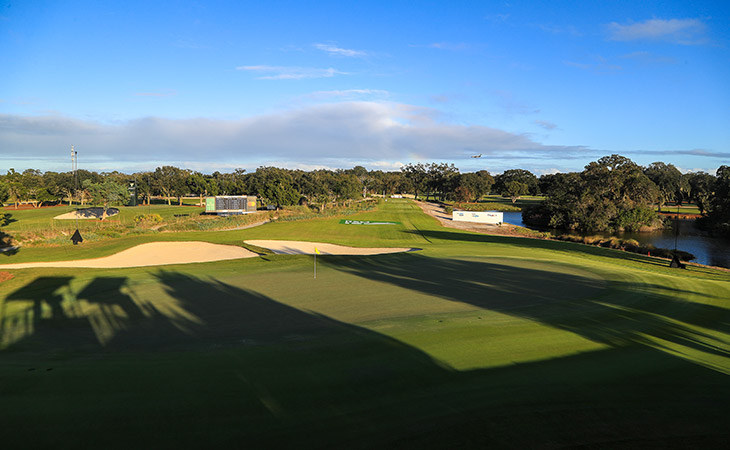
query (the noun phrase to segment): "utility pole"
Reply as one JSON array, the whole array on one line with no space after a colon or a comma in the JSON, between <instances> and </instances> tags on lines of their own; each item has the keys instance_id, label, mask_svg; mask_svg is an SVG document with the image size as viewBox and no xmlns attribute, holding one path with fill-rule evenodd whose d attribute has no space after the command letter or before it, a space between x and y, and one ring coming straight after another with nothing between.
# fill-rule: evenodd
<instances>
[{"instance_id":1,"label":"utility pole","mask_svg":"<svg viewBox=\"0 0 730 450\"><path fill-rule=\"evenodd\" d=\"M73 144L71 147L71 151L72 173L74 186L72 196L72 204L77 194L78 187L77 172L77 153L74 149Z\"/></svg>"},{"instance_id":2,"label":"utility pole","mask_svg":"<svg viewBox=\"0 0 730 450\"><path fill-rule=\"evenodd\" d=\"M74 179L74 189L72 197L72 201L77 195L78 187L77 164L77 154L72 144L71 148L72 170L72 175ZM78 211L76 211L75 219L76 229L74 233L71 238L74 245L79 245L77 244L84 241L79 231L78 224Z\"/></svg>"}]
</instances>

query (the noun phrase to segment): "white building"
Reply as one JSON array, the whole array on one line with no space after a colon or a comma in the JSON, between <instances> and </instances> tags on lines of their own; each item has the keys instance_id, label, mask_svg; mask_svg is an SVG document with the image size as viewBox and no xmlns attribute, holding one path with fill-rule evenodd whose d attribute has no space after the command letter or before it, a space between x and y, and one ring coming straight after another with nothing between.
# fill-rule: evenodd
<instances>
[{"instance_id":1,"label":"white building","mask_svg":"<svg viewBox=\"0 0 730 450\"><path fill-rule=\"evenodd\" d=\"M501 225L503 222L503 212L493 211L453 211L452 216L452 220L457 221L471 222L480 223Z\"/></svg>"}]
</instances>

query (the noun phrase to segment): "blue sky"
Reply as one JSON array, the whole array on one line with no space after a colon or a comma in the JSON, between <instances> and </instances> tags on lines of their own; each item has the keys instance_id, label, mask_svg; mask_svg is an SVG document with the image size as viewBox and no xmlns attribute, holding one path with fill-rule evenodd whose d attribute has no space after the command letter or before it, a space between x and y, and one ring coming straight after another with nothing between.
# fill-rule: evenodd
<instances>
[{"instance_id":1,"label":"blue sky","mask_svg":"<svg viewBox=\"0 0 730 450\"><path fill-rule=\"evenodd\" d=\"M724 1L500 2L483 1L421 2L300 2L152 2L0 1L0 170L34 168L59 171L70 170L70 145L78 151L81 169L132 172L169 164L207 172L272 165L293 168L349 168L359 164L371 169L395 170L410 162L452 162L463 171L525 168L539 174L575 170L602 156L619 153L645 165L660 160L683 169L712 171L730 161L730 5Z\"/></svg>"}]
</instances>

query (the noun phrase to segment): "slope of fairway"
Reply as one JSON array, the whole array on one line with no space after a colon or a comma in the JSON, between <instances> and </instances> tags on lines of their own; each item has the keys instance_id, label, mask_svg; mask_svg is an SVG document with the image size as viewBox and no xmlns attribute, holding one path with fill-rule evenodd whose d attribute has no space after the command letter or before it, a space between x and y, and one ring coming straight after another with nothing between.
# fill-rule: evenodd
<instances>
[{"instance_id":1,"label":"slope of fairway","mask_svg":"<svg viewBox=\"0 0 730 450\"><path fill-rule=\"evenodd\" d=\"M241 448L672 448L722 448L728 441L730 388L730 275L705 268L673 270L663 261L623 252L566 243L483 235L444 229L409 201L383 202L378 210L347 217L400 223L385 227L345 225L336 218L274 223L251 229L220 233L185 233L159 236L167 240L201 240L224 245L254 239L314 241L358 247L420 247L424 251L372 256L318 255L316 280L311 255L276 255L164 268L96 269L22 269L0 285L0 430L7 448Z\"/></svg>"}]
</instances>

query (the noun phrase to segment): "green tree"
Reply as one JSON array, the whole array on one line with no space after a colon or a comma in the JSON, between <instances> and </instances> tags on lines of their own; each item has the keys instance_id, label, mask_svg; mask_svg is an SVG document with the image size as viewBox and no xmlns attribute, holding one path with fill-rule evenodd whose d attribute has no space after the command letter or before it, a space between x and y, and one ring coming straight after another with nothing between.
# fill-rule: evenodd
<instances>
[{"instance_id":1,"label":"green tree","mask_svg":"<svg viewBox=\"0 0 730 450\"><path fill-rule=\"evenodd\" d=\"M4 180L0 180L0 205L1 205L6 201L7 201L10 195L10 192L6 183Z\"/></svg>"},{"instance_id":2,"label":"green tree","mask_svg":"<svg viewBox=\"0 0 730 450\"><path fill-rule=\"evenodd\" d=\"M259 167L253 176L252 183L257 194L267 201L275 204L278 208L282 206L294 205L299 201L300 195L293 185L293 179L290 173L283 169L272 167Z\"/></svg>"},{"instance_id":3,"label":"green tree","mask_svg":"<svg viewBox=\"0 0 730 450\"><path fill-rule=\"evenodd\" d=\"M721 229L730 235L730 166L722 165L717 170L714 185L714 194L710 203L710 210L708 215L715 227Z\"/></svg>"},{"instance_id":4,"label":"green tree","mask_svg":"<svg viewBox=\"0 0 730 450\"><path fill-rule=\"evenodd\" d=\"M710 201L713 197L714 191L715 177L705 172L697 172L687 174L687 179L689 186L689 199L694 202L700 211L701 214L705 214L710 206Z\"/></svg>"},{"instance_id":5,"label":"green tree","mask_svg":"<svg viewBox=\"0 0 730 450\"><path fill-rule=\"evenodd\" d=\"M581 173L556 174L551 180L547 196L542 205L523 211L523 218L528 224L586 231L624 230L637 230L642 227L655 225L658 219L650 208L657 195L656 185L644 174L641 168L629 159L619 155L611 155L589 163Z\"/></svg>"},{"instance_id":6,"label":"green tree","mask_svg":"<svg viewBox=\"0 0 730 450\"><path fill-rule=\"evenodd\" d=\"M338 201L355 199L362 196L362 183L357 176L344 172L336 173L335 178L334 192Z\"/></svg>"},{"instance_id":7,"label":"green tree","mask_svg":"<svg viewBox=\"0 0 730 450\"><path fill-rule=\"evenodd\" d=\"M510 196L502 194L508 191L507 184L512 181L521 183L527 186L527 192L520 195L537 195L540 193L538 180L536 176L527 170L521 169L510 169L494 177L495 182L493 187L494 191L501 195Z\"/></svg>"},{"instance_id":8,"label":"green tree","mask_svg":"<svg viewBox=\"0 0 730 450\"><path fill-rule=\"evenodd\" d=\"M414 197L418 200L418 194L424 192L428 187L427 183L428 181L427 170L426 166L421 163L415 164L410 163L405 166L401 167L401 172L410 185L410 187L414 193Z\"/></svg>"},{"instance_id":9,"label":"green tree","mask_svg":"<svg viewBox=\"0 0 730 450\"><path fill-rule=\"evenodd\" d=\"M334 185L335 185L333 173L327 170L316 170L308 172L296 172L296 188L306 199L308 203L318 205L321 211L327 208L327 204L335 200Z\"/></svg>"},{"instance_id":10,"label":"green tree","mask_svg":"<svg viewBox=\"0 0 730 450\"><path fill-rule=\"evenodd\" d=\"M523 195L529 194L529 186L525 183L516 180L512 180L505 183L504 189L500 194L505 197L509 197L513 203Z\"/></svg>"},{"instance_id":11,"label":"green tree","mask_svg":"<svg viewBox=\"0 0 730 450\"><path fill-rule=\"evenodd\" d=\"M98 204L103 204L105 211L111 205L117 206L126 204L128 202L129 194L126 185L121 184L110 179L105 180L99 183L94 183L89 178L83 181L83 187L89 194L93 203Z\"/></svg>"},{"instance_id":12,"label":"green tree","mask_svg":"<svg viewBox=\"0 0 730 450\"><path fill-rule=\"evenodd\" d=\"M644 170L644 174L655 183L658 189L657 205L659 210L671 200L675 199L680 196L683 188L682 178L682 174L674 165L661 162L653 162Z\"/></svg>"},{"instance_id":13,"label":"green tree","mask_svg":"<svg viewBox=\"0 0 730 450\"><path fill-rule=\"evenodd\" d=\"M137 189L137 194L142 197L142 202L148 205L150 204L151 198L154 189L153 184L153 173L148 171L144 172L138 172L133 174L132 177L135 181Z\"/></svg>"},{"instance_id":14,"label":"green tree","mask_svg":"<svg viewBox=\"0 0 730 450\"><path fill-rule=\"evenodd\" d=\"M187 191L187 186L185 182L188 176L189 170L185 170L172 166L157 167L152 176L152 183L155 190L167 199L168 205L171 205L171 197L177 197L179 204L182 204L182 197Z\"/></svg>"},{"instance_id":15,"label":"green tree","mask_svg":"<svg viewBox=\"0 0 730 450\"><path fill-rule=\"evenodd\" d=\"M426 184L430 193L437 197L442 201L453 194L458 185L459 177L459 169L452 164L444 163L431 163L428 167L426 176L427 180Z\"/></svg>"},{"instance_id":16,"label":"green tree","mask_svg":"<svg viewBox=\"0 0 730 450\"><path fill-rule=\"evenodd\" d=\"M187 177L185 181L187 187L187 191L192 194L200 196L202 204L202 197L208 195L208 191L209 185L208 179L202 173L198 172L190 172Z\"/></svg>"},{"instance_id":17,"label":"green tree","mask_svg":"<svg viewBox=\"0 0 730 450\"><path fill-rule=\"evenodd\" d=\"M495 180L487 170L481 170L476 172L462 174L459 181L459 186L468 189L471 194L471 197L470 201L477 201L490 192Z\"/></svg>"},{"instance_id":18,"label":"green tree","mask_svg":"<svg viewBox=\"0 0 730 450\"><path fill-rule=\"evenodd\" d=\"M26 194L24 186L22 182L22 174L16 171L12 168L10 168L5 176L5 181L7 189L9 194L9 198L13 200L17 207L19 202L24 200Z\"/></svg>"},{"instance_id":19,"label":"green tree","mask_svg":"<svg viewBox=\"0 0 730 450\"><path fill-rule=\"evenodd\" d=\"M59 173L50 171L48 171L43 174L43 183L45 188L54 200L61 202L65 199L71 206L74 190L74 181L72 172Z\"/></svg>"}]
</instances>

